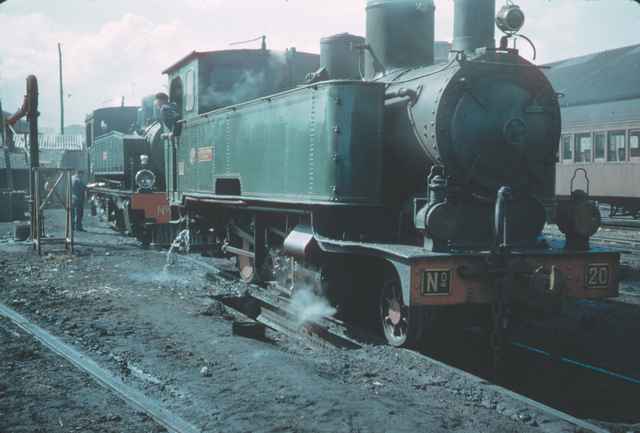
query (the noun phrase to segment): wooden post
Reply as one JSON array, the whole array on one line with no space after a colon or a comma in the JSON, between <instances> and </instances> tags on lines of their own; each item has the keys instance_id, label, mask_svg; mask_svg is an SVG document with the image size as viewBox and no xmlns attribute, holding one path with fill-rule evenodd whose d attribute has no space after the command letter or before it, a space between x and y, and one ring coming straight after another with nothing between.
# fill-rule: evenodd
<instances>
[{"instance_id":1,"label":"wooden post","mask_svg":"<svg viewBox=\"0 0 640 433\"><path fill-rule=\"evenodd\" d=\"M31 212L31 234L34 244L34 248L37 248L40 254L40 248L39 244L41 227L40 228L39 207L39 172L38 174L39 162L38 127L38 82L35 76L31 75L27 77L27 90L25 100L25 106L28 122L29 120L29 141L30 163L30 190Z\"/></svg>"},{"instance_id":2,"label":"wooden post","mask_svg":"<svg viewBox=\"0 0 640 433\"><path fill-rule=\"evenodd\" d=\"M63 83L62 60L62 52L61 45L62 44L58 43L59 65L59 81L60 103L60 134L64 136L64 98Z\"/></svg>"}]
</instances>

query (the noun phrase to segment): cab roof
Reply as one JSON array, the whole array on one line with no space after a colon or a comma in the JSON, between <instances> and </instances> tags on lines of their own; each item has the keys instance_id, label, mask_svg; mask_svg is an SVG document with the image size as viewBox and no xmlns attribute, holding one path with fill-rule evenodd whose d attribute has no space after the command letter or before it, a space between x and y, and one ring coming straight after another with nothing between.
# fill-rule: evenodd
<instances>
[{"instance_id":1,"label":"cab roof","mask_svg":"<svg viewBox=\"0 0 640 433\"><path fill-rule=\"evenodd\" d=\"M252 49L235 49L231 50L224 50L202 51L193 51L188 54L161 72L164 74L169 74L196 59L199 59L214 55L221 54L241 53L248 54L267 53L278 52L274 50ZM297 51L298 54L309 55L318 55L315 54Z\"/></svg>"}]
</instances>

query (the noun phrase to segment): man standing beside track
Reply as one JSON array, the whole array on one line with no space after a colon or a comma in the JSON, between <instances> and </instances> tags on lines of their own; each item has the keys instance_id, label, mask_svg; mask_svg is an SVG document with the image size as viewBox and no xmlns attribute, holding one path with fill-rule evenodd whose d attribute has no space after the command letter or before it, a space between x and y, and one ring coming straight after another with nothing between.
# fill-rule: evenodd
<instances>
[{"instance_id":1,"label":"man standing beside track","mask_svg":"<svg viewBox=\"0 0 640 433\"><path fill-rule=\"evenodd\" d=\"M73 230L81 231L85 231L82 224L84 209L84 200L87 186L81 179L82 171L76 171L72 177L71 191L72 195L72 222Z\"/></svg>"}]
</instances>

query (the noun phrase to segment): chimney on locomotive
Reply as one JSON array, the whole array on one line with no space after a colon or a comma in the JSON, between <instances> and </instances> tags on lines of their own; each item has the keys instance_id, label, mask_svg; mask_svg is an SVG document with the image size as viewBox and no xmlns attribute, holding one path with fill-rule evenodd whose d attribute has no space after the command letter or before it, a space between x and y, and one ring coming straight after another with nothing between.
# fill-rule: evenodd
<instances>
[{"instance_id":1,"label":"chimney on locomotive","mask_svg":"<svg viewBox=\"0 0 640 433\"><path fill-rule=\"evenodd\" d=\"M454 0L455 4L454 15L454 30L453 51L459 51L468 54L474 54L477 49L485 47L490 48L495 48L495 23L496 9L495 0Z\"/></svg>"},{"instance_id":2,"label":"chimney on locomotive","mask_svg":"<svg viewBox=\"0 0 640 433\"><path fill-rule=\"evenodd\" d=\"M409 68L432 65L434 61L434 28L435 8L433 0L368 0L366 10L366 78L371 78L397 68Z\"/></svg>"}]
</instances>

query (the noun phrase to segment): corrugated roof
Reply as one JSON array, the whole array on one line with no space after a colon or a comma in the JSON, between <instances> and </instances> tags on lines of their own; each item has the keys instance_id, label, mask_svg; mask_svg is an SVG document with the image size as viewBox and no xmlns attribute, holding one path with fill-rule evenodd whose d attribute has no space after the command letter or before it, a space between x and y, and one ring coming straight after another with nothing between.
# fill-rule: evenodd
<instances>
[{"instance_id":1,"label":"corrugated roof","mask_svg":"<svg viewBox=\"0 0 640 433\"><path fill-rule=\"evenodd\" d=\"M568 59L546 65L550 68L544 70L556 91L565 95L560 101L561 106L575 106L640 98L640 45L634 45Z\"/></svg>"},{"instance_id":2,"label":"corrugated roof","mask_svg":"<svg viewBox=\"0 0 640 433\"><path fill-rule=\"evenodd\" d=\"M60 152L65 151L81 151L84 147L83 143L84 141L84 137L80 135L67 135L45 134L39 134L38 139L39 150L56 151ZM14 141L17 148L27 148L29 140L29 135L18 135L14 137Z\"/></svg>"}]
</instances>

